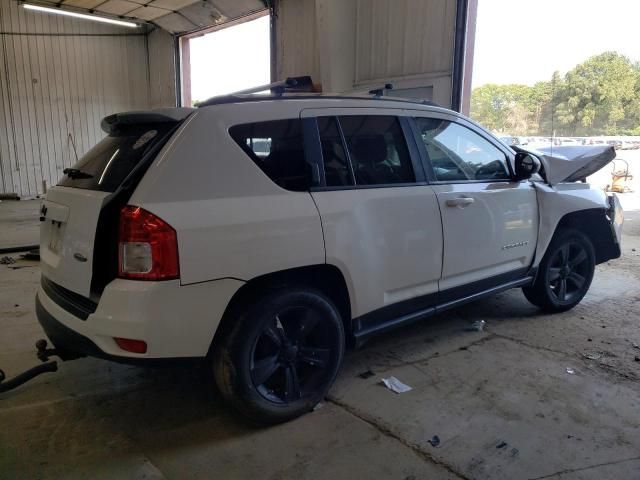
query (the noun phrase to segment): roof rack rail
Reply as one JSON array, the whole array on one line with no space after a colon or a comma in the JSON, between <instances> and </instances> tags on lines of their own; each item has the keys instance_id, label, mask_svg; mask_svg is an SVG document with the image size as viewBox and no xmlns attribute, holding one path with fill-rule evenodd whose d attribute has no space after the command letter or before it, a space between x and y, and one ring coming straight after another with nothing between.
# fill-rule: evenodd
<instances>
[{"instance_id":1,"label":"roof rack rail","mask_svg":"<svg viewBox=\"0 0 640 480\"><path fill-rule=\"evenodd\" d=\"M310 76L299 76L297 77L289 77L283 80L238 91L225 95L213 97L197 104L198 107L201 107L223 103L225 99L233 98L239 95L247 95L266 91L270 90L272 95L279 97L288 92L314 92L314 88L312 80Z\"/></svg>"},{"instance_id":2,"label":"roof rack rail","mask_svg":"<svg viewBox=\"0 0 640 480\"><path fill-rule=\"evenodd\" d=\"M379 97L383 96L385 91L390 90L394 88L392 83L387 83L382 87L377 89L373 89L369 91L369 94L376 96L374 97Z\"/></svg>"},{"instance_id":3,"label":"roof rack rail","mask_svg":"<svg viewBox=\"0 0 640 480\"><path fill-rule=\"evenodd\" d=\"M386 83L383 87L370 90L368 93L373 96L373 99L379 100L383 100L385 96L389 95L393 95L393 93L387 94L387 92L393 91L394 87L393 83ZM404 99L398 98L387 98L387 100L396 101L403 101L430 106L441 107L440 105L432 101L427 100L423 99L414 99L408 98Z\"/></svg>"}]
</instances>

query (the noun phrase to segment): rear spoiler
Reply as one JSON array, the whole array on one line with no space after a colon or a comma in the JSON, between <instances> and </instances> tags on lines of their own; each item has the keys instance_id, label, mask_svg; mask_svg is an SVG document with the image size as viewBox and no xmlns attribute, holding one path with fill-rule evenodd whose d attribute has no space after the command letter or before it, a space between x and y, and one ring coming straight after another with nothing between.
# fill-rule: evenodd
<instances>
[{"instance_id":1,"label":"rear spoiler","mask_svg":"<svg viewBox=\"0 0 640 480\"><path fill-rule=\"evenodd\" d=\"M101 122L101 127L104 132L108 134L115 134L119 132L124 128L137 125L150 124L174 124L183 120L196 110L192 108L165 108L146 111L136 111L113 114L104 118Z\"/></svg>"}]
</instances>

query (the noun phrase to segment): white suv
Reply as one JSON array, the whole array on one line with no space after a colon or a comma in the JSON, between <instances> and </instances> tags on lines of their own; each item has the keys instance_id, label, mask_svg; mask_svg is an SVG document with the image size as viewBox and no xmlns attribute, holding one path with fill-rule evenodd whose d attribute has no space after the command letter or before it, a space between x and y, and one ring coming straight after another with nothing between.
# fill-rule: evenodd
<instances>
[{"instance_id":1,"label":"white suv","mask_svg":"<svg viewBox=\"0 0 640 480\"><path fill-rule=\"evenodd\" d=\"M63 359L89 355L125 362L194 359L210 361L220 393L242 413L263 422L281 422L310 410L326 394L337 374L346 345L358 345L372 335L509 288L522 287L528 300L551 313L573 308L587 292L597 264L619 256L622 212L617 199L578 181L614 158L612 147L580 147L571 154L517 153L474 122L452 111L426 104L391 99L301 95L276 97L233 96L212 100L195 109L173 109L119 114L108 117L101 123L108 136L89 152L46 194L41 213L42 278L36 301L38 319Z\"/></svg>"}]
</instances>

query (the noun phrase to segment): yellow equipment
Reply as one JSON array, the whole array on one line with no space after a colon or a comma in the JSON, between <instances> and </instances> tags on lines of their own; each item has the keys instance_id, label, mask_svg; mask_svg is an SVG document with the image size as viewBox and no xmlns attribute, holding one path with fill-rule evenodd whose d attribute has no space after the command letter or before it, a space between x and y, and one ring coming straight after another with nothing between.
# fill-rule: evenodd
<instances>
[{"instance_id":1,"label":"yellow equipment","mask_svg":"<svg viewBox=\"0 0 640 480\"><path fill-rule=\"evenodd\" d=\"M629 173L629 165L627 161L622 159L617 159L612 162L613 166L612 171L612 183L607 187L607 191L619 193L631 192L630 183L634 176ZM617 162L624 162L624 168L618 168Z\"/></svg>"}]
</instances>

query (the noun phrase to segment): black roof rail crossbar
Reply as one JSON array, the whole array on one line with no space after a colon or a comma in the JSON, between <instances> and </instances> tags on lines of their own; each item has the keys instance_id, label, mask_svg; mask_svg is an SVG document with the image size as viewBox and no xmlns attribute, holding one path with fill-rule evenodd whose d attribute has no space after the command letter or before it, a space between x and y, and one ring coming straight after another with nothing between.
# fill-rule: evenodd
<instances>
[{"instance_id":1,"label":"black roof rail crossbar","mask_svg":"<svg viewBox=\"0 0 640 480\"><path fill-rule=\"evenodd\" d=\"M393 84L391 83L386 83L383 87L375 89L370 90L368 93L377 97L383 96L385 91L388 90L392 90L393 88Z\"/></svg>"},{"instance_id":2,"label":"black roof rail crossbar","mask_svg":"<svg viewBox=\"0 0 640 480\"><path fill-rule=\"evenodd\" d=\"M313 92L313 83L310 76L301 76L297 77L289 77L284 80L250 88L238 91L225 95L213 97L198 104L197 107L203 107L220 103L221 99L229 97L233 98L238 95L245 95L257 93L270 90L273 95L280 96L286 92Z\"/></svg>"},{"instance_id":3,"label":"black roof rail crossbar","mask_svg":"<svg viewBox=\"0 0 640 480\"><path fill-rule=\"evenodd\" d=\"M364 101L371 100L387 102L397 102L443 108L442 106L434 102L426 100L412 99L395 97L361 96L337 95L326 95L309 93L309 95L284 96L280 97L268 96L239 96L227 95L214 97L202 103L198 103L198 107L203 107L235 103L247 103L278 100L302 100L307 99L340 100L353 100Z\"/></svg>"}]
</instances>

